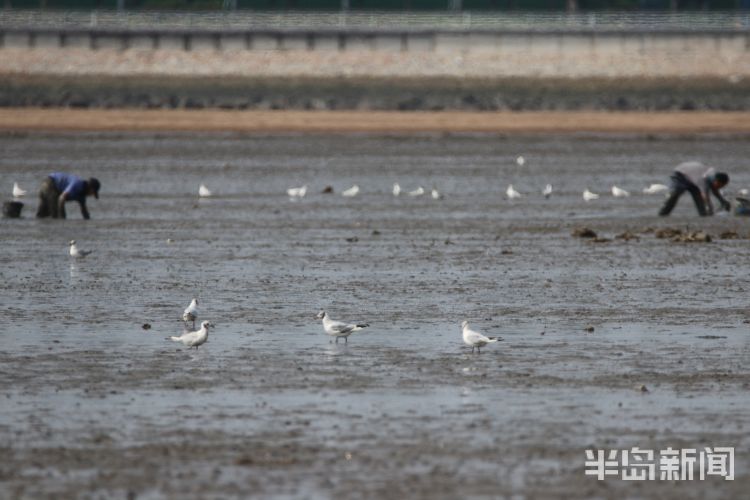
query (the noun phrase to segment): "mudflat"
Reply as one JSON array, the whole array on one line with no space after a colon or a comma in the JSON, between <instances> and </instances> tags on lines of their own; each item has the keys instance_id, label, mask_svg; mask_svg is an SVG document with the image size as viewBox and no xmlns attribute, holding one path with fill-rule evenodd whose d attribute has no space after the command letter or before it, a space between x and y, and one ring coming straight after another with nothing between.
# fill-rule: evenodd
<instances>
[{"instance_id":1,"label":"mudflat","mask_svg":"<svg viewBox=\"0 0 750 500\"><path fill-rule=\"evenodd\" d=\"M0 180L8 193L14 181L32 192L48 172L60 169L100 177L101 198L88 201L92 219L84 222L73 205L66 221L35 220L36 199L27 195L22 219L0 219L3 247L0 257L0 378L0 498L602 498L717 499L742 497L750 485L747 457L750 450L750 361L745 264L750 258L750 219L728 215L700 218L686 195L668 219L655 216L664 196L642 193L650 183L666 182L676 161L694 157L720 166L732 175L727 197L750 185L750 142L730 136L449 135L234 134L194 132L44 132L45 127L0 135ZM622 481L620 467L603 481L585 474L586 451L653 450L735 447L734 481L713 474L701 480ZM207 344L191 351L166 338L182 332L181 313L193 297L199 298L199 319L214 322ZM331 343L315 316L323 308L335 319L371 324L345 342ZM502 340L475 354L461 342L461 321ZM32 111L39 116L98 116L105 129L107 112ZM77 261L67 256L70 239L93 254ZM305 198L290 201L286 189L307 184ZM628 198L608 195L612 184L631 192ZM503 193L511 183L523 196L509 201ZM224 127L245 114L219 113ZM581 199L586 187L602 196L591 203ZM361 193L352 199L339 194L356 183ZM201 182L214 192L212 198L197 198ZM153 116L207 116L203 114L157 112ZM598 238L577 238L584 226ZM699 230L712 238L681 238ZM548 182L554 190L548 199L540 193ZM398 198L391 193L394 181L404 189ZM421 185L428 195L407 195Z\"/></svg>"}]
</instances>

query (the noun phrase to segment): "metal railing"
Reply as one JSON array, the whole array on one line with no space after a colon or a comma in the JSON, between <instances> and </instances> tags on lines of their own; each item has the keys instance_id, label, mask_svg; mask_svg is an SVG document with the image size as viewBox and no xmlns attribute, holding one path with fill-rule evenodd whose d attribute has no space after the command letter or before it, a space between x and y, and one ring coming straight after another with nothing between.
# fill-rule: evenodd
<instances>
[{"instance_id":1,"label":"metal railing","mask_svg":"<svg viewBox=\"0 0 750 500\"><path fill-rule=\"evenodd\" d=\"M708 31L725 32L750 31L750 13L746 11L680 12L592 12L588 13L542 12L480 12L472 11L450 12L383 12L379 11L303 12L218 11L212 12L169 12L101 10L87 11L8 10L0 10L0 29L65 29L160 30L188 30L195 31L279 29L284 30L404 31L442 30L447 31L583 31L603 32L614 31Z\"/></svg>"}]
</instances>

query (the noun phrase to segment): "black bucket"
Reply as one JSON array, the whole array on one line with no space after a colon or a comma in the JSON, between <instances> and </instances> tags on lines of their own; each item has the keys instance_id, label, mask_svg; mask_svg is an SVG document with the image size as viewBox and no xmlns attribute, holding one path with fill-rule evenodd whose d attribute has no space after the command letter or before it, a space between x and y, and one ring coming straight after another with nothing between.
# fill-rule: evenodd
<instances>
[{"instance_id":1,"label":"black bucket","mask_svg":"<svg viewBox=\"0 0 750 500\"><path fill-rule=\"evenodd\" d=\"M7 201L3 203L3 216L9 218L18 218L21 216L21 212L24 205L22 202L14 201Z\"/></svg>"}]
</instances>

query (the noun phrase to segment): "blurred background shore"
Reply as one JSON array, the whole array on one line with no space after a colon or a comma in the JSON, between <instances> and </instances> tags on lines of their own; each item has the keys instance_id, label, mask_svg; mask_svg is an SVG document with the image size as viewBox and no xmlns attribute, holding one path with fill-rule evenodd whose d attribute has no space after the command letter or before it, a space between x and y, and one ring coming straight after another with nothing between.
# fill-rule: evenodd
<instances>
[{"instance_id":1,"label":"blurred background shore","mask_svg":"<svg viewBox=\"0 0 750 500\"><path fill-rule=\"evenodd\" d=\"M268 110L285 109L302 110L503 111L552 110L665 111L686 110L740 111L750 109L750 13L739 4L729 11L719 2L703 2L700 10L581 11L581 6L548 2L552 10L456 10L433 11L279 11L231 10L196 12L156 12L137 10L0 9L0 107L158 108Z\"/></svg>"}]
</instances>

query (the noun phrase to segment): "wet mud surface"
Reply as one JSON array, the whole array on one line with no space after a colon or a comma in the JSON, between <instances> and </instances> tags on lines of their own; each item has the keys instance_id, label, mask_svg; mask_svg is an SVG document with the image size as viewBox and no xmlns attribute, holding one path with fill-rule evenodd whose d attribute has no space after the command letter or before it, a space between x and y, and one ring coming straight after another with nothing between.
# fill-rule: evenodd
<instances>
[{"instance_id":1,"label":"wet mud surface","mask_svg":"<svg viewBox=\"0 0 750 500\"><path fill-rule=\"evenodd\" d=\"M101 200L90 200L91 221L82 221L76 206L69 207L67 221L35 221L36 199L27 196L22 219L1 219L0 314L5 325L0 335L0 497L8 498L242 498L246 497L345 498L740 498L750 483L747 458L750 445L750 367L747 265L750 254L750 219L734 216L698 217L687 195L668 219L654 216L664 198L639 192L651 183L666 182L673 164L691 158L713 163L731 173L728 196L750 185L748 141L717 137L686 138L425 136L421 137L35 134L0 136L0 183L7 194L14 181L34 192L45 174L59 168L101 178ZM735 446L735 480L629 482L584 476L585 450L634 448L650 449ZM180 316L192 297L200 299L200 318L216 323L206 344L193 352L164 338L181 332ZM331 344L314 315L323 307L336 319L371 323L344 343ZM459 326L465 318L478 330L504 339L473 356L461 342ZM393 181L405 190L437 187L444 198L392 196ZM93 254L73 262L67 253L70 238ZM320 193L329 185L337 193L356 183L362 189L356 198ZM712 241L685 241L656 235L707 233ZM307 183L306 198L291 202L284 190ZM509 202L503 193L510 182L525 196ZM607 194L613 183L633 193L628 199ZM200 182L216 193L209 200L196 197ZM587 187L602 197L585 203L580 194ZM573 237L578 228L591 228L597 238ZM539 193L548 182L556 189L548 200Z\"/></svg>"}]
</instances>

